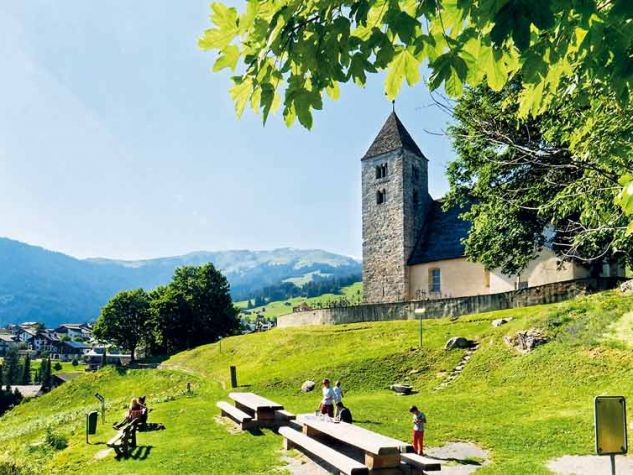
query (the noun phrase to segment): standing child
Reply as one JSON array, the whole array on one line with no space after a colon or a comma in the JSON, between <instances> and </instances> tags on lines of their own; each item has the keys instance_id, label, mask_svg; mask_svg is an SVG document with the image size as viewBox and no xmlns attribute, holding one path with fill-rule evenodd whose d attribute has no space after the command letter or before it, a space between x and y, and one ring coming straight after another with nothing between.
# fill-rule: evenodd
<instances>
[{"instance_id":1,"label":"standing child","mask_svg":"<svg viewBox=\"0 0 633 475\"><path fill-rule=\"evenodd\" d=\"M335 386L333 389L334 395L334 403L336 406L336 414L338 417L339 413L338 403L342 402L343 394L340 381L336 381Z\"/></svg>"},{"instance_id":2,"label":"standing child","mask_svg":"<svg viewBox=\"0 0 633 475\"><path fill-rule=\"evenodd\" d=\"M322 389L323 398L320 407L320 413L326 415L332 418L334 417L334 392L330 385L330 381L327 377L323 381L323 391Z\"/></svg>"},{"instance_id":3,"label":"standing child","mask_svg":"<svg viewBox=\"0 0 633 475\"><path fill-rule=\"evenodd\" d=\"M412 406L409 411L413 416L413 444L414 452L419 455L423 455L424 434L424 430L426 422L426 418L425 414L420 411L416 406Z\"/></svg>"}]
</instances>

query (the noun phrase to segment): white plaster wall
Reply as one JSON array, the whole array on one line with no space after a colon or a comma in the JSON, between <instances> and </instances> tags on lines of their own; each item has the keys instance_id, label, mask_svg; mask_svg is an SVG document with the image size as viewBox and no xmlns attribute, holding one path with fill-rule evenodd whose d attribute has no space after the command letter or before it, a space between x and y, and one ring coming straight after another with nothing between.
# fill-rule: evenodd
<instances>
[{"instance_id":1,"label":"white plaster wall","mask_svg":"<svg viewBox=\"0 0 633 475\"><path fill-rule=\"evenodd\" d=\"M447 298L477 295L491 293L487 285L484 266L478 263L469 262L464 258L437 261L410 266L410 276L409 299L416 300L427 298ZM434 268L440 268L440 279L441 295L429 295L429 271Z\"/></svg>"}]
</instances>

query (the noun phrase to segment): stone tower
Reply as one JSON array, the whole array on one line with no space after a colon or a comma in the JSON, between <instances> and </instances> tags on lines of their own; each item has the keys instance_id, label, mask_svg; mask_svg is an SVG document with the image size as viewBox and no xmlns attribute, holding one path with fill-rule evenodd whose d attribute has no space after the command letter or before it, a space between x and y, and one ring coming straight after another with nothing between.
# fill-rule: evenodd
<instances>
[{"instance_id":1,"label":"stone tower","mask_svg":"<svg viewBox=\"0 0 633 475\"><path fill-rule=\"evenodd\" d=\"M422 229L431 200L428 191L428 162L394 111L389 116L376 138L361 161L362 177L362 218L364 299L366 303L376 303L408 300L409 279L407 263Z\"/></svg>"}]
</instances>

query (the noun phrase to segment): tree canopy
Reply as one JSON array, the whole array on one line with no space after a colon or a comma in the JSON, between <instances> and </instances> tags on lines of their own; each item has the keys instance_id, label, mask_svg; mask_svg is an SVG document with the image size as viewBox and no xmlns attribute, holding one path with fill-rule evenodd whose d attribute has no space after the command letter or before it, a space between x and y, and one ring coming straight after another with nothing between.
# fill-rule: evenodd
<instances>
[{"instance_id":1,"label":"tree canopy","mask_svg":"<svg viewBox=\"0 0 633 475\"><path fill-rule=\"evenodd\" d=\"M149 298L143 288L129 291L123 291L114 296L103 308L94 326L94 334L98 339L111 341L131 352L132 361L134 359L136 350L140 344L146 341L150 330L149 326L150 306Z\"/></svg>"},{"instance_id":2,"label":"tree canopy","mask_svg":"<svg viewBox=\"0 0 633 475\"><path fill-rule=\"evenodd\" d=\"M521 90L520 81L514 80L498 93L485 86L467 90L454 107L441 104L452 112L454 123L448 130L458 157L449 166L448 175L451 188L447 205L467 204L465 216L474 224L465 243L467 256L492 268L500 268L510 275L522 270L546 244L565 259L600 266L603 260L623 259L630 263L633 256L633 242L624 234L629 221L614 201L620 190L618 179L629 167L632 160L620 158L633 156L633 123L628 118L633 115L633 104L619 109L610 91L595 86L585 97L570 101L565 97L553 100L549 108L537 119L519 116L517 97ZM579 134L585 137L583 143L572 150L572 145ZM586 122L590 123L590 130L585 131ZM591 115L594 121L588 121L587 115Z\"/></svg>"},{"instance_id":3,"label":"tree canopy","mask_svg":"<svg viewBox=\"0 0 633 475\"><path fill-rule=\"evenodd\" d=\"M312 127L312 111L322 109L324 93L335 99L339 97L339 84L351 81L359 85L366 84L368 74L385 71L385 95L394 99L405 80L411 87L420 81L422 67L428 67L430 74L428 84L431 90L441 87L452 97L459 97L466 88L484 84L498 92L514 77L521 75L521 88L517 95L519 115L535 117L548 109L555 98L589 90L597 84L606 89L619 106L626 106L631 100L633 88L633 2L626 0L312 0L247 0L243 13L221 3L211 4L213 27L205 31L199 40L199 47L219 53L212 70L230 69L235 72L230 93L239 116L248 105L267 119L270 112L282 107L285 122L289 125L298 120L306 128ZM633 172L620 176L621 192L617 199L624 210L633 215Z\"/></svg>"}]
</instances>

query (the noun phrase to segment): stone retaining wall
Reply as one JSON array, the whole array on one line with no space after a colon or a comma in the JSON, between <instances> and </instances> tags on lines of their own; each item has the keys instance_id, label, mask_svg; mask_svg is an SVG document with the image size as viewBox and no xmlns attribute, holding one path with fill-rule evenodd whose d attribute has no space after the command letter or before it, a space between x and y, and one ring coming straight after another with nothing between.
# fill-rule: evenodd
<instances>
[{"instance_id":1,"label":"stone retaining wall","mask_svg":"<svg viewBox=\"0 0 633 475\"><path fill-rule=\"evenodd\" d=\"M618 279L584 279L557 283L502 293L456 298L377 304L368 304L346 307L309 310L278 317L278 327L285 327L315 325L334 325L361 322L418 319L413 310L426 307L425 319L449 317L527 306L560 302L584 294L615 287L618 283Z\"/></svg>"}]
</instances>

